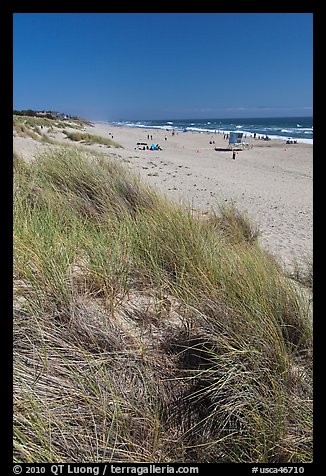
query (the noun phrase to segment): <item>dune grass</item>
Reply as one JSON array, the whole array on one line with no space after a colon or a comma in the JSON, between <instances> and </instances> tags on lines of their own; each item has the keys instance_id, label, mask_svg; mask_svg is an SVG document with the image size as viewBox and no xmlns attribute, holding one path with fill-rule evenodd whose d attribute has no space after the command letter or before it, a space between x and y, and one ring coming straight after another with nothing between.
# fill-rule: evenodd
<instances>
[{"instance_id":1,"label":"dune grass","mask_svg":"<svg viewBox=\"0 0 326 476\"><path fill-rule=\"evenodd\" d=\"M69 122L42 117L26 116L19 116L13 115L13 128L16 135L20 137L28 137L43 143L58 144L60 143L47 134L60 130L72 141L77 142L81 142L86 145L95 144L105 145L109 148L113 147L118 148L122 148L122 146L111 139L80 131L83 129L83 125L87 123L80 120L70 121ZM66 128L80 129L77 131L67 131ZM44 127L47 133L42 132Z\"/></svg>"},{"instance_id":2,"label":"dune grass","mask_svg":"<svg viewBox=\"0 0 326 476\"><path fill-rule=\"evenodd\" d=\"M52 144L56 142L53 139L44 133L43 134L42 127L46 125L45 121L51 121L45 118L46 119L37 118L26 116L27 119L25 121L25 116L14 116L13 123L13 129L15 134L20 137L29 137L39 142L46 143L50 143Z\"/></svg>"},{"instance_id":3,"label":"dune grass","mask_svg":"<svg viewBox=\"0 0 326 476\"><path fill-rule=\"evenodd\" d=\"M29 116L13 115L13 122L15 126L22 124L26 126L33 127L37 126L39 127L43 126L48 128L53 127L64 129L68 127L76 129L83 129L84 125L89 125L91 124L80 119L65 121L58 119L52 119L44 117Z\"/></svg>"},{"instance_id":4,"label":"dune grass","mask_svg":"<svg viewBox=\"0 0 326 476\"><path fill-rule=\"evenodd\" d=\"M67 121L46 118L46 117L23 116L17 115L13 115L13 130L15 135L19 137L30 138L42 143L55 144L60 144L52 137L48 135L61 129L64 133L66 128L81 129L88 123L81 120Z\"/></svg>"},{"instance_id":5,"label":"dune grass","mask_svg":"<svg viewBox=\"0 0 326 476\"><path fill-rule=\"evenodd\" d=\"M63 131L70 140L78 142L82 141L87 144L94 144L94 143L98 144L105 145L108 147L122 148L122 146L114 141L112 139L84 132L75 132Z\"/></svg>"},{"instance_id":6,"label":"dune grass","mask_svg":"<svg viewBox=\"0 0 326 476\"><path fill-rule=\"evenodd\" d=\"M72 146L44 154L28 165L16 155L14 163L14 453L16 462L260 462L310 462L312 458L312 332L306 295L294 286L274 260L258 246L256 228L233 207L225 208L203 219L190 210L183 209L159 196L115 162L110 162L102 155L78 150Z\"/></svg>"}]
</instances>

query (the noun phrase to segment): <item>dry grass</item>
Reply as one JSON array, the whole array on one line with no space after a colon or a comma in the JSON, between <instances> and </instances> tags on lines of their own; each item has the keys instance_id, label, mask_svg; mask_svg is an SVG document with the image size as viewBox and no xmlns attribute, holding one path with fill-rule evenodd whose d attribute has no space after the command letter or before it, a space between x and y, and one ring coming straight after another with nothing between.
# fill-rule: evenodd
<instances>
[{"instance_id":1,"label":"dry grass","mask_svg":"<svg viewBox=\"0 0 326 476\"><path fill-rule=\"evenodd\" d=\"M35 120L33 121L30 119L39 119L37 118L29 118L29 121L24 119L25 116L14 116L13 123L14 132L17 136L22 137L29 137L39 142L48 143L55 143L49 136L42 132L43 124ZM42 118L41 121L45 121Z\"/></svg>"},{"instance_id":2,"label":"dry grass","mask_svg":"<svg viewBox=\"0 0 326 476\"><path fill-rule=\"evenodd\" d=\"M111 139L96 135L84 132L74 132L64 131L64 132L69 139L73 141L80 142L82 141L86 144L94 144L94 143L98 144L105 145L108 147L122 148L122 146Z\"/></svg>"},{"instance_id":3,"label":"dry grass","mask_svg":"<svg viewBox=\"0 0 326 476\"><path fill-rule=\"evenodd\" d=\"M255 228L234 209L221 211L204 220L161 198L118 165L99 155L67 147L44 155L27 165L18 157L14 157L14 290L14 453L16 462L238 462L283 463L312 461L312 331L309 319L309 302L297 286L293 286L276 263L258 246Z\"/></svg>"}]
</instances>

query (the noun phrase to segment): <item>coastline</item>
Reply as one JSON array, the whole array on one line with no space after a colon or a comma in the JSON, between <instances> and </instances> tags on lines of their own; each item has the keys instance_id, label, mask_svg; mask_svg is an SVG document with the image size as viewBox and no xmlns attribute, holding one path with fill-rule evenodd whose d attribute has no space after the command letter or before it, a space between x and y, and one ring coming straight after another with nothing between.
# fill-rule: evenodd
<instances>
[{"instance_id":1,"label":"coastline","mask_svg":"<svg viewBox=\"0 0 326 476\"><path fill-rule=\"evenodd\" d=\"M86 132L112 139L124 148L110 148L97 144L90 145L74 144L103 152L121 162L129 169L150 185L173 201L200 211L204 214L217 208L220 204L233 202L239 210L247 212L252 222L260 228L260 243L286 267L293 268L294 261L304 269L307 260L312 260L313 240L313 145L304 143L286 144L284 140L276 140L266 141L247 136L246 140L252 148L238 152L233 160L231 151L219 151L214 148L226 149L228 144L222 133L175 131L157 128L124 126L97 122L85 127ZM14 137L14 149L27 158L38 152L42 145L30 138ZM135 145L140 142L159 144L163 150L138 150ZM67 144L67 138L59 131L51 135L57 140Z\"/></svg>"},{"instance_id":2,"label":"coastline","mask_svg":"<svg viewBox=\"0 0 326 476\"><path fill-rule=\"evenodd\" d=\"M112 137L125 148L115 152L123 159L128 167L137 173L150 184L174 201L191 207L204 213L212 209L217 209L219 204L233 202L240 210L248 212L250 218L259 228L261 232L260 243L277 257L284 266L292 267L295 260L303 268L307 260L311 259L313 248L313 145L305 143L286 144L284 140L276 140L266 141L247 137L246 141L251 145L251 149L238 152L232 161L232 151L216 151L215 148L227 148L227 143L222 133L216 133L188 131L187 133L163 129L130 127L110 124L96 124L86 129L100 135ZM143 150L135 150L136 143L145 141L149 145L159 143L163 150L159 151ZM147 135L152 135L152 141L147 139ZM208 144L212 140L216 144Z\"/></svg>"},{"instance_id":3,"label":"coastline","mask_svg":"<svg viewBox=\"0 0 326 476\"><path fill-rule=\"evenodd\" d=\"M165 191L168 198L186 202L204 213L228 194L234 199L236 192L245 189L241 196L247 206L261 179L265 175L264 188L270 182L274 201L267 215L275 214L275 183L289 186L302 176L294 169L288 174L291 164L282 147L258 146L240 153L234 161L230 152L215 151L210 136L196 133L166 137L148 130L146 137L128 129L91 126L69 130L68 124L56 124L51 128L37 127L33 118L31 127L15 125L14 136L15 211L14 218L15 254L14 293L14 320L15 402L30 402L43 418L35 420L33 412L25 414L25 406L16 405L15 443L22 440L31 460L77 460L81 456L91 462L109 458L129 462L137 457L139 461L226 461L236 462L257 458L261 461L285 461L293 453L297 462L311 459L312 395L311 359L312 355L312 274L299 272L291 276L258 248L253 224L233 213L224 220L223 215L200 217L199 213L189 214L152 192L156 180L158 192ZM113 436L117 444L112 449L103 435L110 434L117 411L107 402L119 402L122 417ZM34 445L39 435L47 442L53 421L61 427L59 438L54 438L51 456L46 445ZM163 151L135 150L136 141L145 141L148 135L161 144ZM35 369L43 368L45 352L49 363L36 384L25 389L24 382L35 381ZM233 436L222 449L215 442L224 440L226 431ZM16 461L24 461L26 454L16 445ZM243 449L243 433L242 424L251 446ZM277 155L279 166L271 165L271 152ZM185 448L196 447L198 442L198 453L185 453ZM107 426L103 428L103 408L108 416ZM262 187L258 192L266 206L266 196ZM291 148L298 164L299 148ZM203 420L207 422L204 433L198 432ZM286 254L293 245L288 234ZM62 447L62 430L68 443ZM180 407L180 398L190 404ZM145 180L138 184L136 173ZM58 409L59 399L67 403ZM275 421L280 422L275 437ZM176 433L180 444L175 448ZM153 438L158 442L153 452Z\"/></svg>"}]
</instances>

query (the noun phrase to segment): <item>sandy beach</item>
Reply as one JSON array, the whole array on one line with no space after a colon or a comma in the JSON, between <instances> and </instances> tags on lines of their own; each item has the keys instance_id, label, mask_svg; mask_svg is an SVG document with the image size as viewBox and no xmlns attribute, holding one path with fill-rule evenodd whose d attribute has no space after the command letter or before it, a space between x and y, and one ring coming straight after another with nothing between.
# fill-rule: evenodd
<instances>
[{"instance_id":1,"label":"sandy beach","mask_svg":"<svg viewBox=\"0 0 326 476\"><path fill-rule=\"evenodd\" d=\"M228 144L223 135L218 133L188 132L175 131L174 136L170 130L125 127L106 124L95 123L94 126L86 126L85 131L112 139L124 148L110 149L100 145L81 146L100 150L113 156L159 191L171 199L204 212L218 208L220 203L233 202L240 210L248 212L250 219L259 227L261 244L278 258L281 263L287 267L292 267L294 261L304 267L306 260L312 257L313 245L313 146L305 143L289 144L279 140L266 141L252 138L246 138L252 147L237 153L234 161L231 151L219 151L214 148L226 148ZM29 138L15 137L14 142L14 150L27 158L40 150L40 144ZM154 151L136 149L137 142L160 144L162 150ZM67 141L63 133L58 132L53 136L58 140Z\"/></svg>"}]
</instances>

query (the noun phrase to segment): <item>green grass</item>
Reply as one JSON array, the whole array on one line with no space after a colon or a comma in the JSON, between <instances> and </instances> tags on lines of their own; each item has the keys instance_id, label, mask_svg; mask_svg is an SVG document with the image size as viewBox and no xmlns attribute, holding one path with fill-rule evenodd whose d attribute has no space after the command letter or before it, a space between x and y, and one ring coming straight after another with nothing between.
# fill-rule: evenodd
<instances>
[{"instance_id":1,"label":"green grass","mask_svg":"<svg viewBox=\"0 0 326 476\"><path fill-rule=\"evenodd\" d=\"M47 135L43 133L42 128L44 120L49 121L51 120L47 119L40 119L40 121L36 120L40 118L35 118L27 116L28 120L25 121L24 118L25 116L14 116L13 123L13 128L16 135L20 137L29 137L39 142L46 143L50 143L52 144L56 142Z\"/></svg>"},{"instance_id":2,"label":"green grass","mask_svg":"<svg viewBox=\"0 0 326 476\"><path fill-rule=\"evenodd\" d=\"M15 134L21 137L29 137L40 142L58 143L46 135L59 129L72 141L77 142L82 142L87 145L94 144L104 145L108 147L122 148L122 146L111 139L81 131L85 125L91 125L83 120L63 121L40 117L13 115L13 127ZM67 131L66 128L78 129L78 131ZM47 129L46 130L48 134L43 133L43 128Z\"/></svg>"},{"instance_id":3,"label":"green grass","mask_svg":"<svg viewBox=\"0 0 326 476\"><path fill-rule=\"evenodd\" d=\"M291 463L312 461L312 332L309 314L309 300L257 242L258 230L235 207L223 208L205 218L167 201L127 172L121 165L93 152L81 151L71 146L44 154L30 164L14 156L14 457L16 462L232 462Z\"/></svg>"},{"instance_id":4,"label":"green grass","mask_svg":"<svg viewBox=\"0 0 326 476\"><path fill-rule=\"evenodd\" d=\"M83 141L87 144L91 144L98 143L96 144L106 145L107 147L111 147L122 148L122 146L115 142L111 139L96 135L88 133L79 132L75 132L63 131L70 140L78 142Z\"/></svg>"},{"instance_id":5,"label":"green grass","mask_svg":"<svg viewBox=\"0 0 326 476\"><path fill-rule=\"evenodd\" d=\"M64 129L68 127L76 129L82 129L84 125L90 125L89 123L79 119L66 121L54 119L51 119L44 117L27 116L13 115L13 121L14 127L24 124L26 126L33 127L37 126L41 127L41 126L49 128L54 127Z\"/></svg>"}]
</instances>

